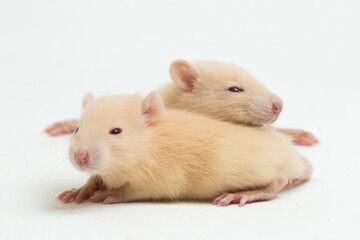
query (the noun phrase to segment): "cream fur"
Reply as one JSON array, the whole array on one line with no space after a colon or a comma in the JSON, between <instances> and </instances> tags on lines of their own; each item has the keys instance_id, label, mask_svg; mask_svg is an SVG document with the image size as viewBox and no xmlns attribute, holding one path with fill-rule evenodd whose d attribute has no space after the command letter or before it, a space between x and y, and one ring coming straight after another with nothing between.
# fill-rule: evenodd
<instances>
[{"instance_id":1,"label":"cream fur","mask_svg":"<svg viewBox=\"0 0 360 240\"><path fill-rule=\"evenodd\" d=\"M100 176L106 186L114 192L123 196L124 201L131 201L149 199L211 199L225 192L230 192L262 186L267 184L283 174L289 178L301 178L306 177L307 161L295 151L289 139L271 129L261 129L242 126L209 118L203 115L172 110L163 110L157 121L148 125L148 119L154 110L143 115L144 102L138 95L102 97L89 103L84 107L78 133L73 135L69 154L74 165L74 152L91 147L95 151L90 151L90 168L81 168L93 175ZM123 130L120 135L111 135L108 131L117 126ZM162 101L157 99L151 101Z\"/></svg>"},{"instance_id":2,"label":"cream fur","mask_svg":"<svg viewBox=\"0 0 360 240\"><path fill-rule=\"evenodd\" d=\"M163 87L159 91L167 108L183 110L205 114L213 118L236 123L241 123L247 125L261 125L274 122L278 116L272 113L272 102L282 103L281 99L267 89L250 74L243 69L234 64L225 63L210 61L202 61L191 64L183 60L178 60L173 62L170 68L170 74L174 82ZM239 93L228 92L228 88L233 86L241 87L246 91ZM179 80L183 78L184 84Z\"/></svg>"}]
</instances>

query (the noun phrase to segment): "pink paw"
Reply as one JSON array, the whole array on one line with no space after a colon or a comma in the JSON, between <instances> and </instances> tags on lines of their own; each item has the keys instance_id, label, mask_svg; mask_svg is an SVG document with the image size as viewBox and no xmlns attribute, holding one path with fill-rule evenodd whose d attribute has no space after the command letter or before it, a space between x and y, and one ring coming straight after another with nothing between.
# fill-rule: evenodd
<instances>
[{"instance_id":1,"label":"pink paw","mask_svg":"<svg viewBox=\"0 0 360 240\"><path fill-rule=\"evenodd\" d=\"M238 204L240 207L245 205L247 203L251 202L251 200L247 194L245 192L243 193L239 192L241 193L225 193L220 196L213 201L213 204L220 206L227 206L230 204Z\"/></svg>"},{"instance_id":2,"label":"pink paw","mask_svg":"<svg viewBox=\"0 0 360 240\"><path fill-rule=\"evenodd\" d=\"M86 200L93 195L95 189L93 188L81 188L77 189L73 188L73 189L64 192L56 198L64 203L76 202L77 204L81 203L85 200Z\"/></svg>"},{"instance_id":3,"label":"pink paw","mask_svg":"<svg viewBox=\"0 0 360 240\"><path fill-rule=\"evenodd\" d=\"M124 202L122 199L116 196L114 196L106 191L97 191L99 192L95 192L94 194L89 200L93 202L98 203L102 202L104 204L110 204Z\"/></svg>"},{"instance_id":4,"label":"pink paw","mask_svg":"<svg viewBox=\"0 0 360 240\"><path fill-rule=\"evenodd\" d=\"M310 132L306 132L306 131L299 130L299 132L293 135L293 140L292 140L294 144L299 145L308 146L312 146L320 142L319 141L319 140L314 137Z\"/></svg>"},{"instance_id":5,"label":"pink paw","mask_svg":"<svg viewBox=\"0 0 360 240\"><path fill-rule=\"evenodd\" d=\"M73 189L66 191L61 194L56 198L64 203L69 203L75 201L77 197L80 192L80 189L77 189L73 188Z\"/></svg>"}]
</instances>

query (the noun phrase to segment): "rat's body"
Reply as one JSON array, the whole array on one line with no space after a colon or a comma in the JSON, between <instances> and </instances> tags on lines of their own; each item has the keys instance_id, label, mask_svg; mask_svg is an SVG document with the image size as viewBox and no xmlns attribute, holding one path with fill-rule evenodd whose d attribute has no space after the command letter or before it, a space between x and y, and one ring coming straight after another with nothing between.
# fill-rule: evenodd
<instances>
[{"instance_id":1,"label":"rat's body","mask_svg":"<svg viewBox=\"0 0 360 240\"><path fill-rule=\"evenodd\" d=\"M90 197L94 202L103 201L107 203L161 199L178 200L213 199L221 194L245 190L249 191L223 195L215 202L220 205L227 205L231 202L239 202L241 206L247 202L270 199L291 180L307 180L311 173L311 165L299 154L294 149L288 138L271 129L267 130L242 126L213 119L201 115L172 110L167 110L162 113L161 99L156 94L152 94L142 101L136 96L104 97L85 104L79 130L73 137L70 149L70 157L77 168L87 171L93 176L85 188L65 192L58 197L66 203L75 200L79 202ZM121 129L119 134L113 135L114 128ZM95 189L101 191L94 193Z\"/></svg>"},{"instance_id":2,"label":"rat's body","mask_svg":"<svg viewBox=\"0 0 360 240\"><path fill-rule=\"evenodd\" d=\"M281 99L267 89L250 74L241 68L233 64L209 61L203 61L192 64L182 60L178 60L171 63L170 72L173 82L162 87L159 92L164 102L166 108L182 110L203 114L213 118L242 125L259 126L270 124L274 122L278 117L282 109L282 103ZM287 129L279 129L277 130L291 137L294 143L301 145L312 145L318 142L314 136L307 132L301 130ZM55 123L46 130L51 135L56 135L73 132L76 128L78 120Z\"/></svg>"}]
</instances>

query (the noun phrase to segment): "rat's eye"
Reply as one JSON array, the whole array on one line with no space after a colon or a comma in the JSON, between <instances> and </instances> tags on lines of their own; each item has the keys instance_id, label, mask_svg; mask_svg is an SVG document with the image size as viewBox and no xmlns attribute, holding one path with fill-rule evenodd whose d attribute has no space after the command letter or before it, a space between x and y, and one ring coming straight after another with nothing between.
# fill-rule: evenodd
<instances>
[{"instance_id":1,"label":"rat's eye","mask_svg":"<svg viewBox=\"0 0 360 240\"><path fill-rule=\"evenodd\" d=\"M123 130L119 128L115 128L113 129L109 132L109 133L113 135L116 135L121 133L122 131Z\"/></svg>"},{"instance_id":2,"label":"rat's eye","mask_svg":"<svg viewBox=\"0 0 360 240\"><path fill-rule=\"evenodd\" d=\"M74 133L76 134L78 132L79 128L80 127L77 127Z\"/></svg>"},{"instance_id":3,"label":"rat's eye","mask_svg":"<svg viewBox=\"0 0 360 240\"><path fill-rule=\"evenodd\" d=\"M234 87L230 87L228 90L228 91L233 92L242 92L245 90L243 88L239 87L238 87L232 86Z\"/></svg>"}]
</instances>

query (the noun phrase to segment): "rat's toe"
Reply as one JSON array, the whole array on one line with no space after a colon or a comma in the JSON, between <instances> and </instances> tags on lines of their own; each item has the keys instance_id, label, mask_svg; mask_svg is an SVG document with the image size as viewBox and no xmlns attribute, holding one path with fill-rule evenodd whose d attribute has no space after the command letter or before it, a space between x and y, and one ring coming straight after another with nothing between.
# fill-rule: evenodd
<instances>
[{"instance_id":1,"label":"rat's toe","mask_svg":"<svg viewBox=\"0 0 360 240\"><path fill-rule=\"evenodd\" d=\"M226 197L228 193L225 193L215 199L213 202L214 206L215 205L225 197Z\"/></svg>"},{"instance_id":2,"label":"rat's toe","mask_svg":"<svg viewBox=\"0 0 360 240\"><path fill-rule=\"evenodd\" d=\"M93 196L88 199L91 201L97 203L102 202L107 198L108 194L105 192L97 191L99 192L95 192Z\"/></svg>"},{"instance_id":3,"label":"rat's toe","mask_svg":"<svg viewBox=\"0 0 360 240\"><path fill-rule=\"evenodd\" d=\"M118 202L116 201L117 199L113 196L108 196L103 202L103 204L110 204Z\"/></svg>"},{"instance_id":4,"label":"rat's toe","mask_svg":"<svg viewBox=\"0 0 360 240\"><path fill-rule=\"evenodd\" d=\"M227 194L222 200L218 202L218 206L227 206L231 203L236 200L236 196L233 194Z\"/></svg>"}]
</instances>

